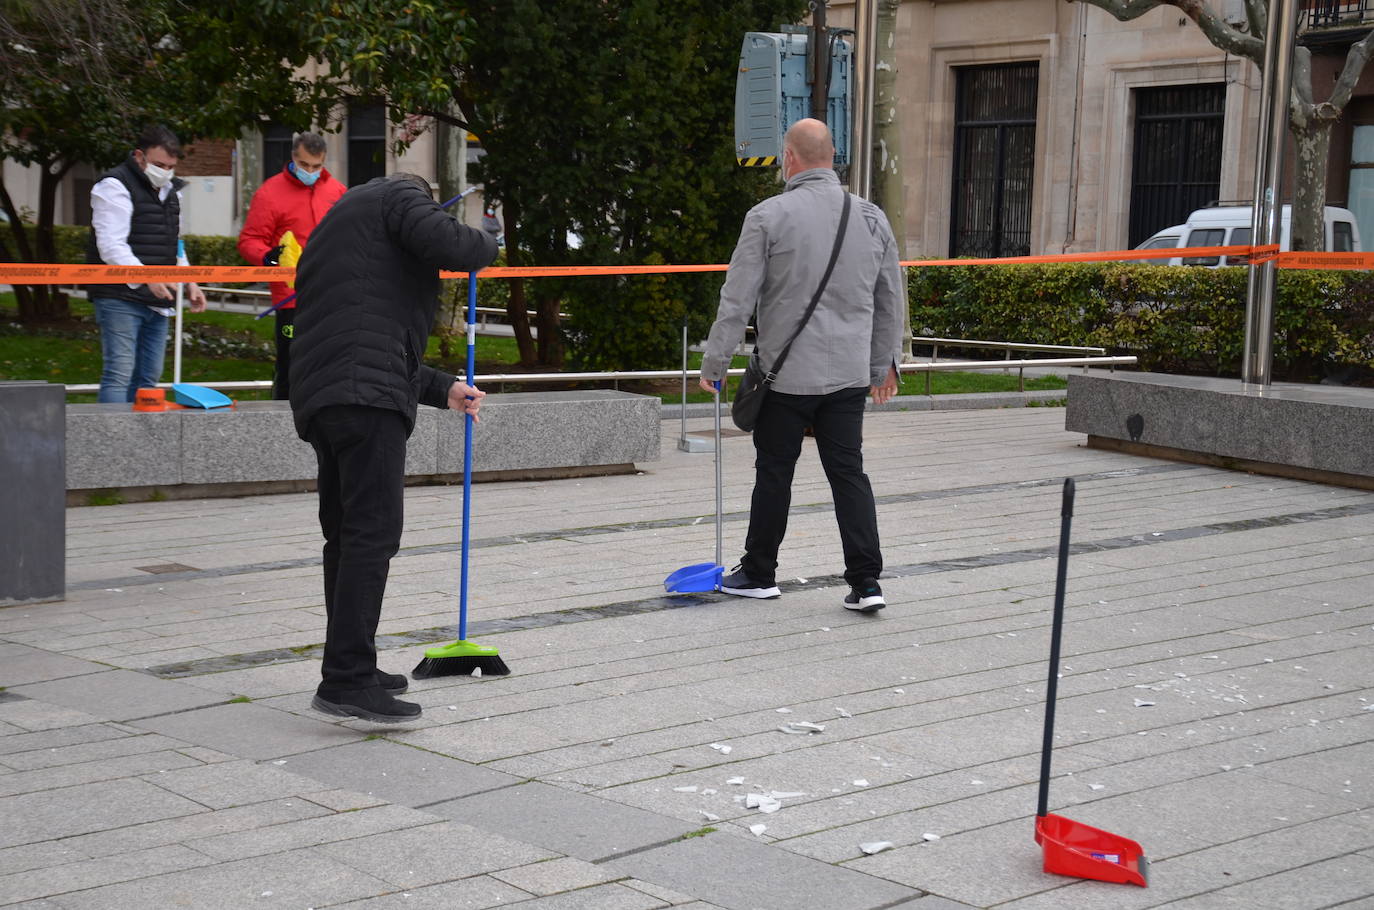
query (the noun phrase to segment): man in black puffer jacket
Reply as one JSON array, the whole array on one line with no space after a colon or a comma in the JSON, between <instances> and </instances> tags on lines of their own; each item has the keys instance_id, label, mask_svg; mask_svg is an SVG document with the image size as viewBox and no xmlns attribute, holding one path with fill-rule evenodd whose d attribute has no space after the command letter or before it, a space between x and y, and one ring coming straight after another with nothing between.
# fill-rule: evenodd
<instances>
[{"instance_id":1,"label":"man in black puffer jacket","mask_svg":"<svg viewBox=\"0 0 1374 910\"><path fill-rule=\"evenodd\" d=\"M405 676L379 672L376 664L375 636L391 558L398 551L402 528L406 442L414 426L418 403L477 414L484 392L420 363L438 307L439 270L470 271L486 266L498 255L495 241L484 232L462 225L435 203L426 181L414 175L395 174L349 190L328 212L315 229L296 270L297 308L290 373L290 399L297 431L316 450L327 620L321 684L312 702L317 711L381 722L397 722L419 717L421 706L394 698L408 688Z\"/></svg>"}]
</instances>

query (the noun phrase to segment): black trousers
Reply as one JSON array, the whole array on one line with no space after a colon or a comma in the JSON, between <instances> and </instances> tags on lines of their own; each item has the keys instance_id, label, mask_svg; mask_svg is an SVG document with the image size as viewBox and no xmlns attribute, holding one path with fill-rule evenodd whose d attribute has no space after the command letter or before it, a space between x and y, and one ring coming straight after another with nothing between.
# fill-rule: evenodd
<instances>
[{"instance_id":1,"label":"black trousers","mask_svg":"<svg viewBox=\"0 0 1374 910\"><path fill-rule=\"evenodd\" d=\"M276 354L273 391L273 399L278 400L289 400L289 390L290 348L294 333L294 315L296 311L294 307L275 310L275 346Z\"/></svg>"},{"instance_id":2,"label":"black trousers","mask_svg":"<svg viewBox=\"0 0 1374 910\"><path fill-rule=\"evenodd\" d=\"M349 405L324 408L312 418L306 433L318 459L319 518L325 541L323 549L324 590L327 618L321 689L354 690L377 684L375 638L391 559L398 550L403 526L404 482L407 430L403 415L393 410Z\"/></svg>"},{"instance_id":3,"label":"black trousers","mask_svg":"<svg viewBox=\"0 0 1374 910\"><path fill-rule=\"evenodd\" d=\"M786 533L794 472L807 426L812 426L823 468L830 484L843 550L846 580L852 587L881 574L882 564L875 505L870 483L863 469L862 425L867 387L813 396L789 395L769 390L766 394L753 435L756 452L756 477L742 567L754 582L772 584L775 580L778 551Z\"/></svg>"}]
</instances>

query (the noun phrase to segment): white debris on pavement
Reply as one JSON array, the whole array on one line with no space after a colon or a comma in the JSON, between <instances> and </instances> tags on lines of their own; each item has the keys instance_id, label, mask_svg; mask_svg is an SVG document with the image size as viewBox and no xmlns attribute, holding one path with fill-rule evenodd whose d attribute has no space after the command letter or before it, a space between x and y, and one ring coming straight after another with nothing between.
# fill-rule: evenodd
<instances>
[{"instance_id":1,"label":"white debris on pavement","mask_svg":"<svg viewBox=\"0 0 1374 910\"><path fill-rule=\"evenodd\" d=\"M860 850L867 855L873 855L886 850L893 849L895 844L888 841L879 841L860 844Z\"/></svg>"}]
</instances>

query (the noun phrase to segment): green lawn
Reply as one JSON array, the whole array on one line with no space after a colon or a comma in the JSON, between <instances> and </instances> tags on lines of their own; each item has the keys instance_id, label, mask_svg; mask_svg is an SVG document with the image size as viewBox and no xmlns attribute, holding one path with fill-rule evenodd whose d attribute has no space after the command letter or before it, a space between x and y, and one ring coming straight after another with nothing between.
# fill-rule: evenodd
<instances>
[{"instance_id":1,"label":"green lawn","mask_svg":"<svg viewBox=\"0 0 1374 910\"><path fill-rule=\"evenodd\" d=\"M12 294L0 294L0 380L42 380L72 384L93 384L99 381L101 362L100 343L89 302L73 298L70 308L79 321L60 329L35 332L15 323L15 302ZM273 371L271 349L273 319L256 319L250 315L209 311L183 317L187 333L206 339L229 354L211 356L184 347L182 379L191 383L224 380L271 380ZM932 373L931 389L934 394L1011 391L1018 387L1016 373L986 372ZM475 347L479 374L527 372L519 367L516 340L508 337L478 336ZM446 363L440 359L440 339L432 336L427 353L428 361L462 375L465 369L465 336L459 335L450 340L450 356ZM665 403L674 404L681 400L680 379L651 383L622 382L621 389L659 395ZM1050 376L1026 380L1026 389L1064 389L1067 383L1061 377ZM918 374L903 376L901 393L925 394L925 376ZM701 390L694 379L688 381L688 402L709 402L713 396ZM270 391L233 393L231 398L249 400L270 397ZM69 402L95 401L94 394L70 395ZM171 380L172 358L170 351L165 364L164 380ZM693 369L700 367L701 354L692 354L688 362ZM746 358L736 357L733 366L745 367ZM727 396L731 395L738 380L731 380Z\"/></svg>"}]
</instances>

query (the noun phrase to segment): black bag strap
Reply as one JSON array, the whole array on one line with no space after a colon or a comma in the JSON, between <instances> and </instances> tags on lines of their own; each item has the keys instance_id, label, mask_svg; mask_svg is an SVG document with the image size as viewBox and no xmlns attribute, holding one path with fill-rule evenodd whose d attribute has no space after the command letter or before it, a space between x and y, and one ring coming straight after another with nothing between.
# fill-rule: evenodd
<instances>
[{"instance_id":1,"label":"black bag strap","mask_svg":"<svg viewBox=\"0 0 1374 910\"><path fill-rule=\"evenodd\" d=\"M839 255L845 234L851 206L851 195L842 189L843 197L842 210L836 237L829 260L816 291L811 300L801 321L792 336L779 354L771 369L766 372L764 382L771 385L784 364L792 346L814 312L831 276Z\"/></svg>"}]
</instances>

